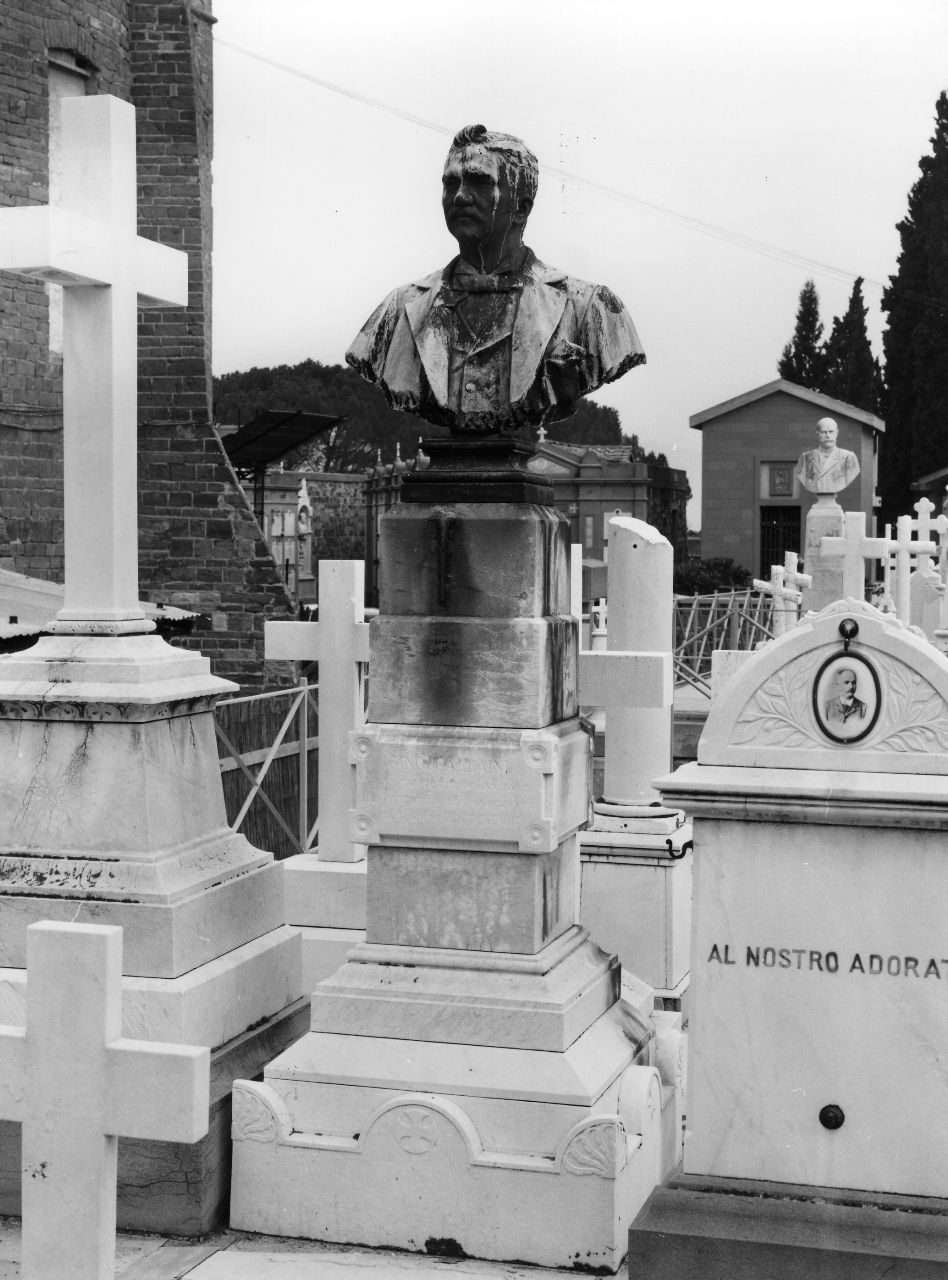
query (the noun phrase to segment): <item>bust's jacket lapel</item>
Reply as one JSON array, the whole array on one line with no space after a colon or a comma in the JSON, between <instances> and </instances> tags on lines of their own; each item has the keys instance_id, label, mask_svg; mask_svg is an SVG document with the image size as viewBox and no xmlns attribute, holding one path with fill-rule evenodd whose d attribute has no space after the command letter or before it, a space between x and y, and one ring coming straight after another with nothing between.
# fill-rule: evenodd
<instances>
[{"instance_id":1,"label":"bust's jacket lapel","mask_svg":"<svg viewBox=\"0 0 948 1280\"><path fill-rule=\"evenodd\" d=\"M534 258L529 265L520 299L513 331L510 396L511 405L516 404L527 395L534 383L548 345L562 318L568 299L567 277L563 271L549 267Z\"/></svg>"},{"instance_id":2,"label":"bust's jacket lapel","mask_svg":"<svg viewBox=\"0 0 948 1280\"><path fill-rule=\"evenodd\" d=\"M451 317L446 302L446 279L450 271L450 266L416 282L410 288L410 294L405 303L405 311L419 357L435 400L442 405L447 404L449 349L452 336Z\"/></svg>"}]
</instances>

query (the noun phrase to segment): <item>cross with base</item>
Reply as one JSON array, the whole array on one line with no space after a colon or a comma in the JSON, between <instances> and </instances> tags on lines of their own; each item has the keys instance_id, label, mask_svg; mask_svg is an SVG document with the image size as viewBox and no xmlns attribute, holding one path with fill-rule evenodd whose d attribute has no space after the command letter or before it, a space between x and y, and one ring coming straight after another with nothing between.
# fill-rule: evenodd
<instances>
[{"instance_id":1,"label":"cross with base","mask_svg":"<svg viewBox=\"0 0 948 1280\"><path fill-rule=\"evenodd\" d=\"M0 1117L23 1122L22 1280L113 1280L115 1265L116 1170L117 1136L190 1143L199 1140L208 1129L210 1054L207 1048L139 1041L121 1038L121 927L42 922L27 928L27 984L26 1027L0 1026Z\"/></svg>"},{"instance_id":2,"label":"cross with base","mask_svg":"<svg viewBox=\"0 0 948 1280\"><path fill-rule=\"evenodd\" d=\"M138 602L137 477L137 307L188 304L188 255L136 235L135 109L115 97L100 95L62 100L63 170L61 204L0 209L0 270L64 286L63 313L64 524L65 602L51 628L62 632L112 634L153 630Z\"/></svg>"},{"instance_id":3,"label":"cross with base","mask_svg":"<svg viewBox=\"0 0 948 1280\"><path fill-rule=\"evenodd\" d=\"M772 565L769 581L754 579L753 588L772 596L772 626L775 639L796 626L799 605L802 599L802 588L812 586L812 576L797 571L797 553L786 552L784 566Z\"/></svg>"},{"instance_id":4,"label":"cross with base","mask_svg":"<svg viewBox=\"0 0 948 1280\"><path fill-rule=\"evenodd\" d=\"M360 561L320 561L318 582L319 622L265 622L265 655L268 660L319 662L319 695L318 856L321 861L356 862L365 859L365 845L351 842L348 814L352 806L354 765L350 764L348 750L349 733L364 725L363 697L360 665L369 661L369 627L364 618L364 563Z\"/></svg>"}]
</instances>

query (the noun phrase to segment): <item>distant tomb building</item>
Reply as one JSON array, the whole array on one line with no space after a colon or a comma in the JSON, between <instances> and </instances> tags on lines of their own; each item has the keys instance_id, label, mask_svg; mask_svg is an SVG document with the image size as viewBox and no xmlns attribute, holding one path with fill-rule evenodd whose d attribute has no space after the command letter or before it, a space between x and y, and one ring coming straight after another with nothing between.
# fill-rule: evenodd
<instances>
[{"instance_id":1,"label":"distant tomb building","mask_svg":"<svg viewBox=\"0 0 948 1280\"><path fill-rule=\"evenodd\" d=\"M62 97L109 93L131 103L137 112L138 234L189 251L188 310L157 308L144 313L139 325L138 394L140 581L142 598L197 613L193 634L174 641L209 655L215 673L249 687L267 683L263 659L263 619L291 615L292 605L254 516L211 424L211 297L212 18L210 0L179 4L149 0L53 0L43 5L16 0L0 7L0 133L4 138L0 203L14 205L55 203L60 170L57 103ZM62 308L60 288L0 274L0 568L57 583L63 579Z\"/></svg>"},{"instance_id":2,"label":"distant tomb building","mask_svg":"<svg viewBox=\"0 0 948 1280\"><path fill-rule=\"evenodd\" d=\"M631 516L657 528L671 543L677 560L687 558L687 504L691 491L685 471L653 463L632 461L632 445L591 445L566 443L547 439L539 441L528 467L552 481L555 506L570 518L571 541L583 547L583 600L606 596L606 567L608 559L609 521L615 515Z\"/></svg>"},{"instance_id":3,"label":"distant tomb building","mask_svg":"<svg viewBox=\"0 0 948 1280\"><path fill-rule=\"evenodd\" d=\"M701 545L703 558L730 558L763 579L769 576L771 564L781 564L787 550L803 554L805 517L817 497L802 487L795 473L800 455L816 446L816 422L828 415L838 424L838 446L857 455L861 472L836 498L845 511L864 511L869 529L873 527L879 438L886 426L879 417L825 395L779 379L691 416L689 426L703 432Z\"/></svg>"}]
</instances>

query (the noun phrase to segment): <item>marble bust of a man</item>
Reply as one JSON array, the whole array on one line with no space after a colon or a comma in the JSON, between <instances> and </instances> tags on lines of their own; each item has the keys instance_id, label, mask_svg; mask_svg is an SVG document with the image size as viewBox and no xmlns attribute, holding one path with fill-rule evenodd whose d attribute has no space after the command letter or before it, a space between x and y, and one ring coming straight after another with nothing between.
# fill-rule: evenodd
<instances>
[{"instance_id":1,"label":"marble bust of a man","mask_svg":"<svg viewBox=\"0 0 948 1280\"><path fill-rule=\"evenodd\" d=\"M369 381L379 386L391 407L449 427L454 436L493 434L569 417L580 397L645 361L644 353L628 311L608 288L579 280L541 262L522 241L538 184L538 160L519 139L475 125L461 130L452 141L442 176L442 206L448 229L458 242L459 254L446 267L392 291L373 312L346 353L346 361Z\"/></svg>"},{"instance_id":2,"label":"marble bust of a man","mask_svg":"<svg viewBox=\"0 0 948 1280\"><path fill-rule=\"evenodd\" d=\"M797 475L802 486L812 493L834 495L849 485L860 474L860 466L856 454L837 446L838 426L834 420L828 417L819 420L817 424L818 447L801 454L797 466Z\"/></svg>"}]
</instances>

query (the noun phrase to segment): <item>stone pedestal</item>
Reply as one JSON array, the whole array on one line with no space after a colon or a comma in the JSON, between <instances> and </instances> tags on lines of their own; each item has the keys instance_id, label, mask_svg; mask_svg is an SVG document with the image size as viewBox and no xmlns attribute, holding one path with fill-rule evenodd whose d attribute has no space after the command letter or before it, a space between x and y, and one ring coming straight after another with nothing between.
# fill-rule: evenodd
<instances>
[{"instance_id":1,"label":"stone pedestal","mask_svg":"<svg viewBox=\"0 0 948 1280\"><path fill-rule=\"evenodd\" d=\"M927 642L859 601L840 601L745 661L713 703L697 760L660 783L663 795L693 815L695 868L685 1178L659 1192L631 1234L630 1274L650 1274L659 1233L673 1258L656 1272L667 1277L759 1275L929 1275L920 1260L948 1261L943 1151L948 1140L948 1121L937 1102L944 1090L942 1063L948 1050L943 904L948 893L946 775L948 771L948 661ZM835 709L838 670L856 674L860 706L845 719ZM796 1225L780 1195L786 1183L802 1208ZM837 1255L838 1270L817 1270L817 1248ZM800 1251L799 1271L787 1270L786 1244ZM879 1051L880 1028L887 1043L907 1047L893 1057Z\"/></svg>"},{"instance_id":2,"label":"stone pedestal","mask_svg":"<svg viewBox=\"0 0 948 1280\"><path fill-rule=\"evenodd\" d=\"M818 611L846 595L844 588L844 566L841 558L827 559L822 556L821 545L822 537L843 537L845 530L845 514L833 494L819 494L806 515L803 562L807 573L812 579L811 586L802 588L801 615L809 611Z\"/></svg>"},{"instance_id":3,"label":"stone pedestal","mask_svg":"<svg viewBox=\"0 0 948 1280\"><path fill-rule=\"evenodd\" d=\"M677 1027L652 1020L653 992L642 984L622 989L619 964L579 927L579 831L588 822L592 740L575 714L576 621L568 615L567 525L547 508L503 502L415 502L387 515L382 528L381 614L372 624L370 723L351 737L350 757L357 775L352 837L368 844L366 938L314 992L310 1033L267 1067L263 1082L235 1086L232 1226L266 1233L615 1270L623 1259L627 1225L677 1151Z\"/></svg>"},{"instance_id":4,"label":"stone pedestal","mask_svg":"<svg viewBox=\"0 0 948 1280\"><path fill-rule=\"evenodd\" d=\"M7 1021L23 1020L26 927L43 919L123 926L123 1032L132 1038L209 1045L220 1056L255 1027L269 1025L270 1032L260 1038L261 1056L298 1033L290 1014L302 995L299 934L285 926L283 873L270 854L253 848L227 826L212 716L213 703L233 686L210 675L208 660L149 635L60 635L41 639L32 649L0 660L0 1003ZM222 1199L219 1173L185 1180L191 1216L203 1231L213 1225ZM212 1119L211 1134L195 1147L195 1159L215 1168L226 1165L225 1135ZM150 1204L144 1197L126 1224L153 1230L167 1229L167 1217L159 1195ZM149 1160L159 1179L177 1183L179 1159L169 1144L152 1143ZM213 1100L229 1107L229 1079ZM0 1167L16 1159L12 1150L0 1153Z\"/></svg>"},{"instance_id":5,"label":"stone pedestal","mask_svg":"<svg viewBox=\"0 0 948 1280\"><path fill-rule=\"evenodd\" d=\"M687 987L690 962L692 831L689 821L660 834L589 829L580 836L582 860L581 909L583 923L605 948L616 953L625 972L631 973L654 989L657 1008L679 1009Z\"/></svg>"}]
</instances>

